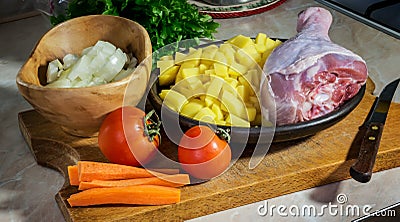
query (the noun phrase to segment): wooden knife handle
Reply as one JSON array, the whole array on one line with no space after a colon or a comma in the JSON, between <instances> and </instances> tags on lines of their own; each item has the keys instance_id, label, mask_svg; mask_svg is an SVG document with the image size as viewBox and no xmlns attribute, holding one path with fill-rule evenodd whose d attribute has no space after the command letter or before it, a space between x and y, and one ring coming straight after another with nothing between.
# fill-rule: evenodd
<instances>
[{"instance_id":1,"label":"wooden knife handle","mask_svg":"<svg viewBox=\"0 0 400 222\"><path fill-rule=\"evenodd\" d=\"M379 123L373 122L366 126L365 125L366 129L360 129L365 131L365 134L362 140L359 153L358 159L350 169L350 174L352 178L360 182L365 183L370 181L372 174L372 172L376 158L383 130L383 123Z\"/></svg>"}]
</instances>

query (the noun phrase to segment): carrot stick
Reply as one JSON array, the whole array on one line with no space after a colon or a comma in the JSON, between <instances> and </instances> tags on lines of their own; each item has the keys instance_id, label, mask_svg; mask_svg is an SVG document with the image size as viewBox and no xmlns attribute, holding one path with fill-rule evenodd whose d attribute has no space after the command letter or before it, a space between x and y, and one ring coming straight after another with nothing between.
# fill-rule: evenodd
<instances>
[{"instance_id":1,"label":"carrot stick","mask_svg":"<svg viewBox=\"0 0 400 222\"><path fill-rule=\"evenodd\" d=\"M72 165L74 166L68 166L68 171L69 181L70 185L74 186L78 186L79 184L79 183L78 166L76 165Z\"/></svg>"},{"instance_id":2,"label":"carrot stick","mask_svg":"<svg viewBox=\"0 0 400 222\"><path fill-rule=\"evenodd\" d=\"M140 185L138 186L123 187L101 188L96 188L85 190L75 194L72 194L67 200L71 207L80 206L85 206L107 204L127 204L150 205L159 205L176 203L180 201L180 189L178 188L167 187L152 185Z\"/></svg>"},{"instance_id":3,"label":"carrot stick","mask_svg":"<svg viewBox=\"0 0 400 222\"><path fill-rule=\"evenodd\" d=\"M117 187L121 187L141 185L156 185L170 187L180 187L185 185L190 184L190 179L188 174L177 174L175 175L169 175L162 177L136 178L138 179L115 180L95 180L88 182L83 182L85 181L80 182L78 190L85 190L95 188Z\"/></svg>"},{"instance_id":4,"label":"carrot stick","mask_svg":"<svg viewBox=\"0 0 400 222\"><path fill-rule=\"evenodd\" d=\"M79 181L91 181L96 179L99 180L116 180L138 178L142 178L160 176L164 176L167 174L164 174L152 171L137 167L108 163L89 161L78 161L78 167Z\"/></svg>"},{"instance_id":5,"label":"carrot stick","mask_svg":"<svg viewBox=\"0 0 400 222\"><path fill-rule=\"evenodd\" d=\"M148 170L154 171L160 173L172 175L173 174L179 174L180 172L180 170L179 169L171 168L153 168Z\"/></svg>"}]
</instances>

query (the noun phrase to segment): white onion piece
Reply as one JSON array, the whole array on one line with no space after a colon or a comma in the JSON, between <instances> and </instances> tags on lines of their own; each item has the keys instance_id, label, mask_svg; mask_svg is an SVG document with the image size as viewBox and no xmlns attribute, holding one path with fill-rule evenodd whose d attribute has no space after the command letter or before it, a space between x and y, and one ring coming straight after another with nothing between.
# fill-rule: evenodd
<instances>
[{"instance_id":1,"label":"white onion piece","mask_svg":"<svg viewBox=\"0 0 400 222\"><path fill-rule=\"evenodd\" d=\"M120 80L130 75L134 70L137 65L137 59L131 54L127 55L119 48L108 42L102 41L98 41L95 45L84 49L81 56L71 54L67 54L63 59L63 65L59 60L55 60L49 63L47 73L48 82L47 87L58 87L62 88L75 87L83 87L99 85Z\"/></svg>"},{"instance_id":2,"label":"white onion piece","mask_svg":"<svg viewBox=\"0 0 400 222\"><path fill-rule=\"evenodd\" d=\"M58 77L59 70L63 67L61 63L58 59L51 61L48 66L47 73L47 83L50 83L56 80Z\"/></svg>"},{"instance_id":3,"label":"white onion piece","mask_svg":"<svg viewBox=\"0 0 400 222\"><path fill-rule=\"evenodd\" d=\"M63 61L63 69L67 69L71 67L79 58L79 57L73 54L68 54L64 56Z\"/></svg>"}]
</instances>

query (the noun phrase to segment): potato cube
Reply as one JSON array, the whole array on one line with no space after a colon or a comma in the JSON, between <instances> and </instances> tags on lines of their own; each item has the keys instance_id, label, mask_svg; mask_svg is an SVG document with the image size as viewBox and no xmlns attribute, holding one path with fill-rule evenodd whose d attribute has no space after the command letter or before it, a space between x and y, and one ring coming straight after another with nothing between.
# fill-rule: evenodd
<instances>
[{"instance_id":1,"label":"potato cube","mask_svg":"<svg viewBox=\"0 0 400 222\"><path fill-rule=\"evenodd\" d=\"M228 113L230 113L245 119L247 118L247 115L246 108L243 101L239 99L238 98L237 96L233 94L228 91L223 91L222 94L221 102L226 106Z\"/></svg>"},{"instance_id":2,"label":"potato cube","mask_svg":"<svg viewBox=\"0 0 400 222\"><path fill-rule=\"evenodd\" d=\"M236 91L237 91L239 96L243 101L247 101L249 98L249 94L250 94L248 90L248 88L243 85L240 85L236 87Z\"/></svg>"},{"instance_id":3,"label":"potato cube","mask_svg":"<svg viewBox=\"0 0 400 222\"><path fill-rule=\"evenodd\" d=\"M214 77L213 79L212 77L209 87L207 89L206 94L214 97L218 98L223 85L224 81L223 79L218 77Z\"/></svg>"},{"instance_id":4,"label":"potato cube","mask_svg":"<svg viewBox=\"0 0 400 222\"><path fill-rule=\"evenodd\" d=\"M237 95L236 87L233 87L229 82L225 81L222 88L222 91L227 91L233 94L233 95Z\"/></svg>"},{"instance_id":5,"label":"potato cube","mask_svg":"<svg viewBox=\"0 0 400 222\"><path fill-rule=\"evenodd\" d=\"M205 72L205 70L209 69L209 66L205 64L201 63L200 62L199 68L199 72L200 74L204 74Z\"/></svg>"},{"instance_id":6,"label":"potato cube","mask_svg":"<svg viewBox=\"0 0 400 222\"><path fill-rule=\"evenodd\" d=\"M186 88L193 90L200 88L204 88L204 86L201 80L200 81L200 76L192 76L194 77L186 78L185 80L185 84L187 84Z\"/></svg>"},{"instance_id":7,"label":"potato cube","mask_svg":"<svg viewBox=\"0 0 400 222\"><path fill-rule=\"evenodd\" d=\"M226 120L225 120L228 125L239 127L250 127L250 122L248 122L248 121L237 116L231 113L227 116Z\"/></svg>"},{"instance_id":8,"label":"potato cube","mask_svg":"<svg viewBox=\"0 0 400 222\"><path fill-rule=\"evenodd\" d=\"M218 99L218 98L208 95L206 95L204 99L205 105L208 107L212 107L213 104L215 104L219 106L220 104L219 100Z\"/></svg>"},{"instance_id":9,"label":"potato cube","mask_svg":"<svg viewBox=\"0 0 400 222\"><path fill-rule=\"evenodd\" d=\"M250 122L254 121L256 116L257 112L256 108L252 107L246 107L247 112L247 116L248 116L247 120Z\"/></svg>"},{"instance_id":10,"label":"potato cube","mask_svg":"<svg viewBox=\"0 0 400 222\"><path fill-rule=\"evenodd\" d=\"M170 90L161 90L161 92L159 94L160 97L163 101Z\"/></svg>"},{"instance_id":11,"label":"potato cube","mask_svg":"<svg viewBox=\"0 0 400 222\"><path fill-rule=\"evenodd\" d=\"M265 46L266 44L267 50L271 51L277 46L275 41L269 38L267 38L266 41Z\"/></svg>"},{"instance_id":12,"label":"potato cube","mask_svg":"<svg viewBox=\"0 0 400 222\"><path fill-rule=\"evenodd\" d=\"M227 60L225 56L222 52L218 51L215 53L215 54L214 58L215 62L219 62L219 63L227 65L227 63L228 65Z\"/></svg>"},{"instance_id":13,"label":"potato cube","mask_svg":"<svg viewBox=\"0 0 400 222\"><path fill-rule=\"evenodd\" d=\"M214 45L211 45L204 48L201 57L201 63L206 64L208 66L212 65L214 62L215 53L218 51L218 46Z\"/></svg>"},{"instance_id":14,"label":"potato cube","mask_svg":"<svg viewBox=\"0 0 400 222\"><path fill-rule=\"evenodd\" d=\"M255 43L258 44L265 45L267 37L268 36L264 33L258 33L255 39Z\"/></svg>"},{"instance_id":15,"label":"potato cube","mask_svg":"<svg viewBox=\"0 0 400 222\"><path fill-rule=\"evenodd\" d=\"M160 61L169 60L174 60L173 56L171 55L167 55L163 56L159 59Z\"/></svg>"},{"instance_id":16,"label":"potato cube","mask_svg":"<svg viewBox=\"0 0 400 222\"><path fill-rule=\"evenodd\" d=\"M166 95L164 99L164 104L166 105L173 110L177 112L179 112L180 109L181 111L182 106L186 104L187 102L187 100L185 96L176 91L172 89Z\"/></svg>"},{"instance_id":17,"label":"potato cube","mask_svg":"<svg viewBox=\"0 0 400 222\"><path fill-rule=\"evenodd\" d=\"M240 48L243 48L247 46L247 45L254 44L253 40L249 37L241 35L238 35L228 40L227 42L232 44Z\"/></svg>"},{"instance_id":18,"label":"potato cube","mask_svg":"<svg viewBox=\"0 0 400 222\"><path fill-rule=\"evenodd\" d=\"M183 53L179 52L176 52L175 55L175 64L179 64L180 65L183 60L184 62L184 58L185 59L187 55Z\"/></svg>"},{"instance_id":19,"label":"potato cube","mask_svg":"<svg viewBox=\"0 0 400 222\"><path fill-rule=\"evenodd\" d=\"M174 60L161 60L157 61L157 68L161 69L160 70L160 74L161 74L173 66L174 66Z\"/></svg>"},{"instance_id":20,"label":"potato cube","mask_svg":"<svg viewBox=\"0 0 400 222\"><path fill-rule=\"evenodd\" d=\"M243 48L242 50L248 54L255 62L259 62L261 59L261 55L257 50L254 44L250 44L252 45L249 45Z\"/></svg>"},{"instance_id":21,"label":"potato cube","mask_svg":"<svg viewBox=\"0 0 400 222\"><path fill-rule=\"evenodd\" d=\"M237 62L247 67L247 68L251 68L255 67L257 63L255 62L251 56L244 51L242 50L238 50L235 55L235 58Z\"/></svg>"},{"instance_id":22,"label":"potato cube","mask_svg":"<svg viewBox=\"0 0 400 222\"><path fill-rule=\"evenodd\" d=\"M175 80L180 67L175 65L173 66L161 73L160 74L158 78L159 78L159 85L162 86L170 85L170 84L174 83L174 79Z\"/></svg>"},{"instance_id":23,"label":"potato cube","mask_svg":"<svg viewBox=\"0 0 400 222\"><path fill-rule=\"evenodd\" d=\"M189 102L184 105L181 110L180 113L182 115L192 118L198 113L198 111L204 107L204 102L198 99L190 99Z\"/></svg>"},{"instance_id":24,"label":"potato cube","mask_svg":"<svg viewBox=\"0 0 400 222\"><path fill-rule=\"evenodd\" d=\"M214 103L211 107L211 108L214 113L216 117L216 120L223 120L224 118L224 116L221 109L219 105L215 104Z\"/></svg>"},{"instance_id":25,"label":"potato cube","mask_svg":"<svg viewBox=\"0 0 400 222\"><path fill-rule=\"evenodd\" d=\"M227 66L224 64L218 63L214 63L214 67L215 73L216 75L221 77L224 78L228 77L228 66Z\"/></svg>"},{"instance_id":26,"label":"potato cube","mask_svg":"<svg viewBox=\"0 0 400 222\"><path fill-rule=\"evenodd\" d=\"M236 62L232 63L231 62L228 72L232 77L237 77L243 75L247 72L248 68L246 66Z\"/></svg>"},{"instance_id":27,"label":"potato cube","mask_svg":"<svg viewBox=\"0 0 400 222\"><path fill-rule=\"evenodd\" d=\"M198 112L193 118L200 121L213 123L216 121L214 121L216 117L213 111L208 107L202 107Z\"/></svg>"},{"instance_id":28,"label":"potato cube","mask_svg":"<svg viewBox=\"0 0 400 222\"><path fill-rule=\"evenodd\" d=\"M256 113L258 114L254 117L256 118L251 122L251 125L257 126L261 126L262 122L262 117L260 113Z\"/></svg>"},{"instance_id":29,"label":"potato cube","mask_svg":"<svg viewBox=\"0 0 400 222\"><path fill-rule=\"evenodd\" d=\"M181 73L183 78L185 79L191 77L200 75L199 74L199 68L197 67L193 67L195 68L184 68L182 69L182 73Z\"/></svg>"}]
</instances>

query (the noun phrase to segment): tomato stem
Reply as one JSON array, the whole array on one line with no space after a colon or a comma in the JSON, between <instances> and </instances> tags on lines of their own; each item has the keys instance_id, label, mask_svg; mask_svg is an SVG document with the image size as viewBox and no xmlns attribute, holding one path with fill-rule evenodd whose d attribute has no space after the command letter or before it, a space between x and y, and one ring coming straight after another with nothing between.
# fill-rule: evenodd
<instances>
[{"instance_id":1,"label":"tomato stem","mask_svg":"<svg viewBox=\"0 0 400 222\"><path fill-rule=\"evenodd\" d=\"M151 110L150 112L146 114L143 120L144 122L144 132L145 136L147 136L150 142L153 142L155 137L158 136L159 138L159 143L161 143L161 137L160 130L161 122L159 118L159 117L155 111L156 110ZM156 117L156 121L155 121L150 118L154 115Z\"/></svg>"},{"instance_id":2,"label":"tomato stem","mask_svg":"<svg viewBox=\"0 0 400 222\"><path fill-rule=\"evenodd\" d=\"M231 137L229 133L230 130L228 129L225 130L221 128L217 128L215 132L215 133L220 139L225 140L228 144L230 141Z\"/></svg>"}]
</instances>

